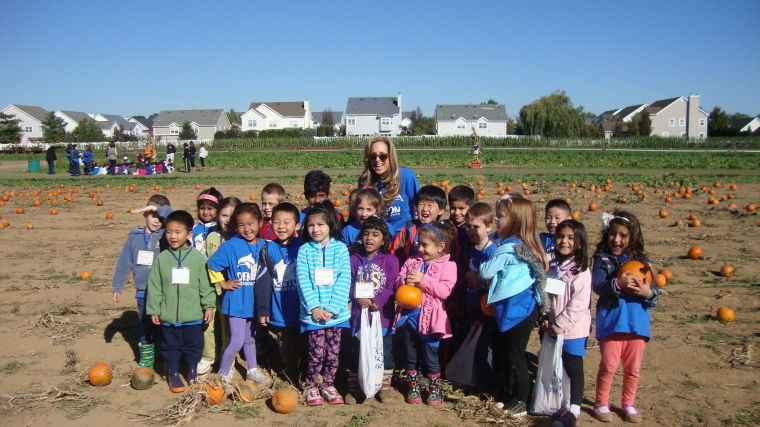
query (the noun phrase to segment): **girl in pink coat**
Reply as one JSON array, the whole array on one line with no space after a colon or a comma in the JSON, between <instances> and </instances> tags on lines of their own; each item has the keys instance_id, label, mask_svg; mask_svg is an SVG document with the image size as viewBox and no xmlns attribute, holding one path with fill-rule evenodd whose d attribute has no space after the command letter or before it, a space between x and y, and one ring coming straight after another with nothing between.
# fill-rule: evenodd
<instances>
[{"instance_id":1,"label":"girl in pink coat","mask_svg":"<svg viewBox=\"0 0 760 427\"><path fill-rule=\"evenodd\" d=\"M396 288L404 284L417 287L422 291L423 297L420 306L411 310L398 308L395 325L403 340L406 356L406 368L409 384L409 389L406 399L407 403L420 403L422 399L419 384L419 365L424 368L430 381L426 403L430 405L441 405L442 397L440 385L441 368L438 355L440 340L451 336L451 327L444 306L444 301L451 293L457 279L457 265L449 259L451 245L457 234L456 228L449 220L423 224L418 232L419 252L405 262L396 281Z\"/></svg>"}]
</instances>

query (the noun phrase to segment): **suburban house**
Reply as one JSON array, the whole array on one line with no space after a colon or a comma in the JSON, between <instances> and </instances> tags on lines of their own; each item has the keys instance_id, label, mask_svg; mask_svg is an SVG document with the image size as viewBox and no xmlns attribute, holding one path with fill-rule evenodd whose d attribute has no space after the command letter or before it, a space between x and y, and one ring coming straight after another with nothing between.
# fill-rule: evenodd
<instances>
[{"instance_id":1,"label":"suburban house","mask_svg":"<svg viewBox=\"0 0 760 427\"><path fill-rule=\"evenodd\" d=\"M342 111L332 111L332 119L334 124L334 128L336 131L340 129L340 126L344 124L344 115ZM315 128L319 126L323 123L323 111L318 112L312 112L312 127Z\"/></svg>"},{"instance_id":2,"label":"suburban house","mask_svg":"<svg viewBox=\"0 0 760 427\"><path fill-rule=\"evenodd\" d=\"M628 127L627 123L631 122L634 116L644 110L649 104L638 104L625 107L621 109L605 111L594 119L587 121L590 124L600 124L606 137L610 137L617 133L628 133Z\"/></svg>"},{"instance_id":3,"label":"suburban house","mask_svg":"<svg viewBox=\"0 0 760 427\"><path fill-rule=\"evenodd\" d=\"M148 119L140 117L141 118L132 117L127 121L133 125L133 127L131 131L133 135L141 139L146 139L148 135L151 135L152 131L153 124L153 120Z\"/></svg>"},{"instance_id":4,"label":"suburban house","mask_svg":"<svg viewBox=\"0 0 760 427\"><path fill-rule=\"evenodd\" d=\"M690 138L706 138L708 133L707 122L709 114L699 106L699 95L691 94L688 98L680 97L659 100L649 105L644 109L649 115L652 125L652 130L651 135L667 137L678 136Z\"/></svg>"},{"instance_id":5,"label":"suburban house","mask_svg":"<svg viewBox=\"0 0 760 427\"><path fill-rule=\"evenodd\" d=\"M36 142L42 138L42 127L41 123L49 112L41 107L11 104L2 110L3 114L13 115L15 119L19 120L18 124L21 129L21 143ZM1 142L15 142L13 141L0 141Z\"/></svg>"},{"instance_id":6,"label":"suburban house","mask_svg":"<svg viewBox=\"0 0 760 427\"><path fill-rule=\"evenodd\" d=\"M250 104L248 111L242 114L241 119L241 131L247 131L251 130L260 131L270 129L311 128L313 123L312 114L309 101L297 101L295 102L254 102Z\"/></svg>"},{"instance_id":7,"label":"suburban house","mask_svg":"<svg viewBox=\"0 0 760 427\"><path fill-rule=\"evenodd\" d=\"M456 104L444 105L440 104L435 107L436 130L438 136L470 136L474 127L479 136L507 136L507 115L505 106L501 104L497 105L491 104Z\"/></svg>"},{"instance_id":8,"label":"suburban house","mask_svg":"<svg viewBox=\"0 0 760 427\"><path fill-rule=\"evenodd\" d=\"M376 134L388 136L394 136L399 135L402 129L402 96L400 93L395 97L349 97L345 112L346 135L372 136Z\"/></svg>"},{"instance_id":9,"label":"suburban house","mask_svg":"<svg viewBox=\"0 0 760 427\"><path fill-rule=\"evenodd\" d=\"M755 116L757 117L732 119L731 122L731 127L738 130L740 132L747 132L751 134L757 134L760 127L760 117Z\"/></svg>"},{"instance_id":10,"label":"suburban house","mask_svg":"<svg viewBox=\"0 0 760 427\"><path fill-rule=\"evenodd\" d=\"M63 110L54 111L54 115L60 118L64 121L65 127L65 131L68 133L73 132L77 127L80 121L84 120L88 120L95 121L91 116L86 113L82 112Z\"/></svg>"},{"instance_id":11,"label":"suburban house","mask_svg":"<svg viewBox=\"0 0 760 427\"><path fill-rule=\"evenodd\" d=\"M196 110L164 110L160 112L153 124L153 136L157 141L162 142L177 141L180 132L184 123L188 122L195 133L197 140L212 140L217 131L227 131L231 126L228 116L223 109L198 109Z\"/></svg>"},{"instance_id":12,"label":"suburban house","mask_svg":"<svg viewBox=\"0 0 760 427\"><path fill-rule=\"evenodd\" d=\"M406 112L402 112L402 122L401 120L402 129L407 129L407 130L411 127L412 123L411 117L413 112L412 111L408 111Z\"/></svg>"}]
</instances>

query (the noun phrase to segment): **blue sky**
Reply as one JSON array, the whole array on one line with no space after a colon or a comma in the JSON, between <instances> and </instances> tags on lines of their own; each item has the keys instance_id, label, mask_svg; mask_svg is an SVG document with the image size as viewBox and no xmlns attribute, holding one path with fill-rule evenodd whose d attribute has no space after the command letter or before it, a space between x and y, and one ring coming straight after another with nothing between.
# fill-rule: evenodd
<instances>
[{"instance_id":1,"label":"blue sky","mask_svg":"<svg viewBox=\"0 0 760 427\"><path fill-rule=\"evenodd\" d=\"M730 112L760 113L760 1L547 1L347 1L339 0L275 2L247 1L96 1L0 0L0 35L4 62L0 67L0 109L9 103L38 105L50 110L63 109L126 115L149 114L165 109L214 108L245 110L251 101L285 101L309 99L317 112L326 107L343 111L349 96L392 96L403 93L405 111L419 105L429 116L437 103L474 103L494 99L507 105L509 115L516 115L522 106L556 90L565 90L576 104L594 112L693 93L700 93L702 106L708 111L717 105Z\"/></svg>"}]
</instances>

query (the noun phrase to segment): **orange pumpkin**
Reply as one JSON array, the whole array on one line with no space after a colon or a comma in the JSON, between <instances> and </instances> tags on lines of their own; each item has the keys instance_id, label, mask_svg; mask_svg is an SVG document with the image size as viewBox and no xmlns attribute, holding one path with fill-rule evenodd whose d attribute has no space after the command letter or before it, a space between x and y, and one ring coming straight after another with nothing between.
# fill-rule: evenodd
<instances>
[{"instance_id":1,"label":"orange pumpkin","mask_svg":"<svg viewBox=\"0 0 760 427\"><path fill-rule=\"evenodd\" d=\"M581 212L578 210L574 210L571 215L572 219L576 221L579 221L581 217Z\"/></svg>"},{"instance_id":2,"label":"orange pumpkin","mask_svg":"<svg viewBox=\"0 0 760 427\"><path fill-rule=\"evenodd\" d=\"M155 374L153 369L145 367L137 367L133 372L131 378L130 383L133 388L137 390L146 390L152 387L155 381Z\"/></svg>"},{"instance_id":3,"label":"orange pumpkin","mask_svg":"<svg viewBox=\"0 0 760 427\"><path fill-rule=\"evenodd\" d=\"M111 211L107 212L106 211L105 218L108 219L113 219L114 217L114 216L113 212L109 212Z\"/></svg>"},{"instance_id":4,"label":"orange pumpkin","mask_svg":"<svg viewBox=\"0 0 760 427\"><path fill-rule=\"evenodd\" d=\"M664 209L661 209L659 212L660 219L661 218L667 218L669 215L668 211Z\"/></svg>"},{"instance_id":5,"label":"orange pumpkin","mask_svg":"<svg viewBox=\"0 0 760 427\"><path fill-rule=\"evenodd\" d=\"M80 275L80 280L90 280L92 277L92 275L90 271L83 271Z\"/></svg>"},{"instance_id":6,"label":"orange pumpkin","mask_svg":"<svg viewBox=\"0 0 760 427\"><path fill-rule=\"evenodd\" d=\"M666 197L665 197L664 201L667 203L671 203L673 201L672 197L668 196Z\"/></svg>"},{"instance_id":7,"label":"orange pumpkin","mask_svg":"<svg viewBox=\"0 0 760 427\"><path fill-rule=\"evenodd\" d=\"M693 214L689 214L688 218L689 220L693 220L698 219L697 215L692 213Z\"/></svg>"},{"instance_id":8,"label":"orange pumpkin","mask_svg":"<svg viewBox=\"0 0 760 427\"><path fill-rule=\"evenodd\" d=\"M335 200L333 204L334 204L334 206L338 207L342 206L343 203L342 200L338 199L339 200Z\"/></svg>"},{"instance_id":9,"label":"orange pumpkin","mask_svg":"<svg viewBox=\"0 0 760 427\"><path fill-rule=\"evenodd\" d=\"M690 221L689 226L690 227L701 227L701 221L697 219L693 219L695 220Z\"/></svg>"},{"instance_id":10,"label":"orange pumpkin","mask_svg":"<svg viewBox=\"0 0 760 427\"><path fill-rule=\"evenodd\" d=\"M88 380L93 386L102 387L107 385L111 383L112 379L112 373L109 365L103 363L99 363L91 366L89 370L88 376Z\"/></svg>"},{"instance_id":11,"label":"orange pumpkin","mask_svg":"<svg viewBox=\"0 0 760 427\"><path fill-rule=\"evenodd\" d=\"M243 402L249 403L254 401L257 392L257 388L255 384L249 381L245 381L235 386L235 392L234 397Z\"/></svg>"},{"instance_id":12,"label":"orange pumpkin","mask_svg":"<svg viewBox=\"0 0 760 427\"><path fill-rule=\"evenodd\" d=\"M284 388L276 391L271 399L272 406L277 413L286 414L293 412L297 407L299 399L298 394L295 390L288 388Z\"/></svg>"},{"instance_id":13,"label":"orange pumpkin","mask_svg":"<svg viewBox=\"0 0 760 427\"><path fill-rule=\"evenodd\" d=\"M16 214L24 214L25 212L24 208L20 207L16 209Z\"/></svg>"},{"instance_id":14,"label":"orange pumpkin","mask_svg":"<svg viewBox=\"0 0 760 427\"><path fill-rule=\"evenodd\" d=\"M422 301L422 293L420 289L416 287L408 285L403 285L398 288L395 295L395 298L397 305L405 309L413 309L418 308Z\"/></svg>"},{"instance_id":15,"label":"orange pumpkin","mask_svg":"<svg viewBox=\"0 0 760 427\"><path fill-rule=\"evenodd\" d=\"M33 207L34 206L36 207L41 205L41 202L39 200L35 200L33 203Z\"/></svg>"},{"instance_id":16,"label":"orange pumpkin","mask_svg":"<svg viewBox=\"0 0 760 427\"><path fill-rule=\"evenodd\" d=\"M729 265L725 265L721 267L720 272L723 277L731 277L733 276L735 272L735 268L733 266Z\"/></svg>"},{"instance_id":17,"label":"orange pumpkin","mask_svg":"<svg viewBox=\"0 0 760 427\"><path fill-rule=\"evenodd\" d=\"M56 215L58 214L58 210L56 209L51 209L50 211L50 215Z\"/></svg>"},{"instance_id":18,"label":"orange pumpkin","mask_svg":"<svg viewBox=\"0 0 760 427\"><path fill-rule=\"evenodd\" d=\"M730 184L728 188L732 191L736 191L738 188L739 187L735 184Z\"/></svg>"},{"instance_id":19,"label":"orange pumpkin","mask_svg":"<svg viewBox=\"0 0 760 427\"><path fill-rule=\"evenodd\" d=\"M657 272L665 277L667 281L672 281L673 277L673 273L667 268L663 268Z\"/></svg>"},{"instance_id":20,"label":"orange pumpkin","mask_svg":"<svg viewBox=\"0 0 760 427\"><path fill-rule=\"evenodd\" d=\"M679 219L674 222L674 226L679 227L683 226L684 225L684 221Z\"/></svg>"},{"instance_id":21,"label":"orange pumpkin","mask_svg":"<svg viewBox=\"0 0 760 427\"><path fill-rule=\"evenodd\" d=\"M658 288L662 288L666 286L667 282L667 277L659 273L655 275L655 284Z\"/></svg>"},{"instance_id":22,"label":"orange pumpkin","mask_svg":"<svg viewBox=\"0 0 760 427\"><path fill-rule=\"evenodd\" d=\"M223 403L226 399L226 392L224 388L221 384L214 382L216 383L204 383L204 393L207 404L214 406Z\"/></svg>"},{"instance_id":23,"label":"orange pumpkin","mask_svg":"<svg viewBox=\"0 0 760 427\"><path fill-rule=\"evenodd\" d=\"M480 307L482 312L486 315L491 317L495 316L495 311L492 305L488 304L487 303L487 294L484 294L481 299L480 302Z\"/></svg>"},{"instance_id":24,"label":"orange pumpkin","mask_svg":"<svg viewBox=\"0 0 760 427\"><path fill-rule=\"evenodd\" d=\"M590 211L595 211L597 210L599 206L596 202L593 202L589 204L588 209Z\"/></svg>"},{"instance_id":25,"label":"orange pumpkin","mask_svg":"<svg viewBox=\"0 0 760 427\"><path fill-rule=\"evenodd\" d=\"M34 227L33 223L27 223L25 227L26 227L27 230L30 230L34 228Z\"/></svg>"},{"instance_id":26,"label":"orange pumpkin","mask_svg":"<svg viewBox=\"0 0 760 427\"><path fill-rule=\"evenodd\" d=\"M699 247L695 246L690 248L687 254L688 258L694 260L702 258L703 254L703 250Z\"/></svg>"},{"instance_id":27,"label":"orange pumpkin","mask_svg":"<svg viewBox=\"0 0 760 427\"><path fill-rule=\"evenodd\" d=\"M719 321L724 322L733 322L735 318L735 314L733 310L727 307L720 307L717 311L716 316Z\"/></svg>"},{"instance_id":28,"label":"orange pumpkin","mask_svg":"<svg viewBox=\"0 0 760 427\"><path fill-rule=\"evenodd\" d=\"M650 266L644 264L638 261L633 260L626 263L619 267L617 274L618 278L627 277L638 277L643 279L644 283L651 286L654 279L654 277Z\"/></svg>"},{"instance_id":29,"label":"orange pumpkin","mask_svg":"<svg viewBox=\"0 0 760 427\"><path fill-rule=\"evenodd\" d=\"M757 208L758 207L754 204L750 203L751 204L746 205L745 209L749 212L755 212Z\"/></svg>"}]
</instances>

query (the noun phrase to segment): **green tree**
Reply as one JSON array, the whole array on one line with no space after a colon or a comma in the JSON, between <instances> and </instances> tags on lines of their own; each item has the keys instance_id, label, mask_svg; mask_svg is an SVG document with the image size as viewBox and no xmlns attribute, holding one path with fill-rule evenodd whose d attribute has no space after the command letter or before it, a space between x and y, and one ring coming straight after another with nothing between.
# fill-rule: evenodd
<instances>
[{"instance_id":1,"label":"green tree","mask_svg":"<svg viewBox=\"0 0 760 427\"><path fill-rule=\"evenodd\" d=\"M79 122L77 128L74 129L73 133L77 142L97 142L106 141L106 137L100 128L95 123L93 120L84 119Z\"/></svg>"},{"instance_id":2,"label":"green tree","mask_svg":"<svg viewBox=\"0 0 760 427\"><path fill-rule=\"evenodd\" d=\"M45 117L41 123L43 136L42 137L42 141L49 143L56 143L63 142L66 134L65 127L65 122L60 118L56 116L53 112L49 112Z\"/></svg>"},{"instance_id":3,"label":"green tree","mask_svg":"<svg viewBox=\"0 0 760 427\"><path fill-rule=\"evenodd\" d=\"M241 118L235 110L231 108L226 114L232 126L233 125L238 125L239 128L239 126L241 122Z\"/></svg>"},{"instance_id":4,"label":"green tree","mask_svg":"<svg viewBox=\"0 0 760 427\"><path fill-rule=\"evenodd\" d=\"M182 126L182 128L178 136L179 140L194 140L197 138L195 133L192 128L189 122L185 121Z\"/></svg>"},{"instance_id":5,"label":"green tree","mask_svg":"<svg viewBox=\"0 0 760 427\"><path fill-rule=\"evenodd\" d=\"M507 134L510 135L515 135L517 131L517 124L512 118L508 118L507 123Z\"/></svg>"},{"instance_id":6,"label":"green tree","mask_svg":"<svg viewBox=\"0 0 760 427\"><path fill-rule=\"evenodd\" d=\"M239 138L240 136L240 128L238 124L233 124L225 133L225 137L230 139Z\"/></svg>"},{"instance_id":7,"label":"green tree","mask_svg":"<svg viewBox=\"0 0 760 427\"><path fill-rule=\"evenodd\" d=\"M732 128L731 123L731 117L719 107L716 106L710 113L708 121L708 132L709 136L713 137L724 136L722 137L731 136L735 136L739 134L738 130Z\"/></svg>"},{"instance_id":8,"label":"green tree","mask_svg":"<svg viewBox=\"0 0 760 427\"><path fill-rule=\"evenodd\" d=\"M484 104L495 105L499 105L499 104L496 100L492 99L487 100L489 101L482 103Z\"/></svg>"},{"instance_id":9,"label":"green tree","mask_svg":"<svg viewBox=\"0 0 760 427\"><path fill-rule=\"evenodd\" d=\"M650 136L651 132L651 120L649 115L650 114L643 110L638 113L632 117L631 121L629 124L629 134L632 136Z\"/></svg>"},{"instance_id":10,"label":"green tree","mask_svg":"<svg viewBox=\"0 0 760 427\"><path fill-rule=\"evenodd\" d=\"M18 123L21 120L15 119L15 115L4 114L6 113L0 113L0 142L17 142L21 140L21 134L22 130Z\"/></svg>"},{"instance_id":11,"label":"green tree","mask_svg":"<svg viewBox=\"0 0 760 427\"><path fill-rule=\"evenodd\" d=\"M558 91L522 107L520 111L520 121L526 135L539 135L547 137L575 137L580 135L584 126L583 107L575 107L567 94L563 91Z\"/></svg>"},{"instance_id":12,"label":"green tree","mask_svg":"<svg viewBox=\"0 0 760 427\"><path fill-rule=\"evenodd\" d=\"M335 122L333 113L330 108L325 108L322 113L322 121L317 131L318 134L323 134L319 136L334 136L335 132Z\"/></svg>"}]
</instances>

